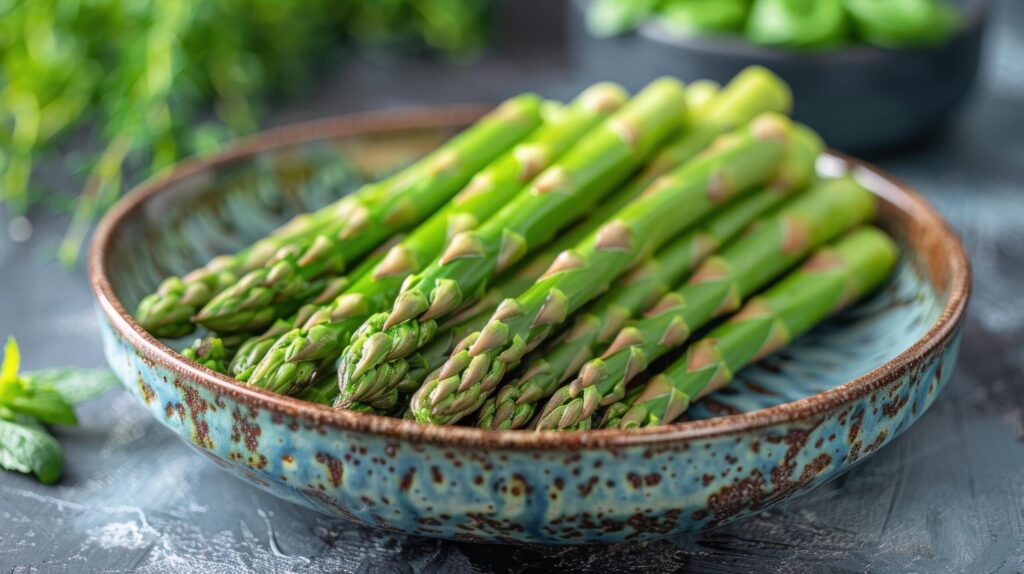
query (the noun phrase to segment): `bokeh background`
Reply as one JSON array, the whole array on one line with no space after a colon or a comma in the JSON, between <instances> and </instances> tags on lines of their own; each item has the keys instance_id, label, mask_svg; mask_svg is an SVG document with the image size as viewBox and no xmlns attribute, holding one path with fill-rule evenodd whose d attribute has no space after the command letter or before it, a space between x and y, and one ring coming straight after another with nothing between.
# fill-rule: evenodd
<instances>
[{"instance_id":1,"label":"bokeh background","mask_svg":"<svg viewBox=\"0 0 1024 574\"><path fill-rule=\"evenodd\" d=\"M68 456L65 477L58 487L42 487L26 476L0 473L0 570L87 571L438 571L621 570L632 567L660 572L686 567L702 571L1016 571L1024 567L1024 441L1024 303L1024 15L1020 0L993 2L976 84L947 81L968 96L936 127L912 139L864 153L930 197L963 237L973 260L975 288L958 374L930 412L895 443L836 482L778 510L703 535L655 543L604 548L532 549L475 546L396 536L321 517L243 485L193 453L118 391L82 409L80 428L57 430ZM85 272L75 261L95 218L128 187L191 154L211 153L235 137L268 127L350 112L460 102L493 102L528 89L553 97L569 97L594 73L580 66L579 4L549 0L203 0L0 0L0 334L18 337L26 368L103 365ZM799 48L808 59L865 49L856 35L837 45ZM665 61L642 61L647 70L679 69L686 61L669 55ZM605 49L634 42L636 33L602 40ZM853 80L846 90L853 94L887 87ZM797 99L828 104L824 95L802 91ZM609 59L606 78L631 71ZM723 42L746 46L749 39L737 31Z\"/></svg>"}]
</instances>

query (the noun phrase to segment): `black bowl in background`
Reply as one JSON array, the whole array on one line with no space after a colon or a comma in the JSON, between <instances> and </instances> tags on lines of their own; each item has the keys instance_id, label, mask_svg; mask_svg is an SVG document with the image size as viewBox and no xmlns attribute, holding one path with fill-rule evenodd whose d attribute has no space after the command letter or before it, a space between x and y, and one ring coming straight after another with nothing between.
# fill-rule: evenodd
<instances>
[{"instance_id":1,"label":"black bowl in background","mask_svg":"<svg viewBox=\"0 0 1024 574\"><path fill-rule=\"evenodd\" d=\"M588 33L584 17L589 0L575 0L570 3L570 47L574 69L580 84L610 79L635 90L656 77L667 74L684 80L709 79L724 83L746 66L758 64L772 69L791 85L794 93L794 117L816 129L832 147L854 153L870 153L910 143L940 127L965 100L977 76L989 7L988 0L964 1L965 26L942 46L888 51L858 44L835 52L811 53L757 46L740 37L714 36L683 38L670 34L654 21L643 25L636 32L614 38L599 38Z\"/></svg>"}]
</instances>

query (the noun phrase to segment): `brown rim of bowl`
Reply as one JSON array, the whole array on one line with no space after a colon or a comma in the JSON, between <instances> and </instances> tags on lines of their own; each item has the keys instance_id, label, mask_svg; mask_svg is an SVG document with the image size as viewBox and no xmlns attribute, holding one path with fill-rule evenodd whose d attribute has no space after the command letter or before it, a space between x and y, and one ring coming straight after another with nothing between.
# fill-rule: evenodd
<instances>
[{"instance_id":1,"label":"brown rim of bowl","mask_svg":"<svg viewBox=\"0 0 1024 574\"><path fill-rule=\"evenodd\" d=\"M938 213L919 195L881 170L831 151L832 158L855 171L862 178L872 179L868 187L937 232L937 240L949 262L948 301L937 320L922 338L891 360L861 376L832 389L798 400L759 411L635 430L602 429L577 432L494 431L470 427L429 425L405 420L339 410L239 384L232 379L186 360L140 327L119 302L106 275L108 247L115 229L147 200L171 184L209 168L234 162L256 153L315 140L369 132L386 132L411 128L454 127L471 122L486 109L476 104L416 110L355 114L274 129L250 136L213 157L188 159L165 175L143 182L118 202L101 220L88 250L89 279L99 304L115 330L145 356L180 376L191 378L213 392L225 394L243 402L289 416L304 418L312 423L407 440L453 446L513 449L574 449L594 447L654 446L677 441L711 437L753 430L812 417L852 401L891 382L949 340L964 313L970 290L970 268L961 242Z\"/></svg>"}]
</instances>

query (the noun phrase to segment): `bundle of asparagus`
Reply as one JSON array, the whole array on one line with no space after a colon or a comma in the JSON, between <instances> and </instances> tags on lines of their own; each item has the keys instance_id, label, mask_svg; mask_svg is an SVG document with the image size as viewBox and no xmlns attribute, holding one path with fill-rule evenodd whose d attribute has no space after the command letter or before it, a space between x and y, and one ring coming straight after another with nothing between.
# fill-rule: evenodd
<instances>
[{"instance_id":1,"label":"bundle of asparagus","mask_svg":"<svg viewBox=\"0 0 1024 574\"><path fill-rule=\"evenodd\" d=\"M539 416L538 427L548 429L589 428L591 417L599 407L622 399L628 383L646 369L651 362L685 343L689 334L716 318L736 310L743 299L769 283L805 257L812 249L842 232L868 220L874 213L874 196L848 179L822 182L794 199L777 212L755 223L745 235L705 262L683 286L665 296L645 312L645 316L622 329L600 357L589 362L581 368L576 379L556 391Z\"/></svg>"},{"instance_id":2,"label":"bundle of asparagus","mask_svg":"<svg viewBox=\"0 0 1024 574\"><path fill-rule=\"evenodd\" d=\"M627 428L664 424L672 421L685 411L690 402L725 386L742 367L782 348L792 339L807 331L827 316L877 288L888 276L894 267L898 254L896 246L886 234L874 227L864 227L851 232L831 245L817 251L799 270L789 274L779 283L761 295L753 298L727 322L688 348L686 353L663 373L651 379L625 408L610 409L612 415L605 419L604 426ZM613 413L624 411L620 418Z\"/></svg>"},{"instance_id":3,"label":"bundle of asparagus","mask_svg":"<svg viewBox=\"0 0 1024 574\"><path fill-rule=\"evenodd\" d=\"M471 420L483 428L580 430L596 426L630 428L671 422L693 401L726 384L738 370L822 321L830 312L874 290L887 277L895 260L895 247L879 229L860 227L874 215L874 197L850 179L814 180L814 164L824 145L812 131L787 119L791 98L787 86L767 70L751 67L723 88L702 81L685 88L674 79L659 79L631 98L616 84L597 84L564 106L528 93L511 99L422 160L384 180L370 184L319 211L302 215L241 252L219 258L181 278L169 278L137 308L139 323L159 337L182 337L201 325L212 333L182 353L187 358L248 384L340 408L442 424ZM628 387L656 358L679 351L683 357L642 386ZM716 318L734 316L700 341L686 346L688 335Z\"/></svg>"},{"instance_id":4,"label":"bundle of asparagus","mask_svg":"<svg viewBox=\"0 0 1024 574\"><path fill-rule=\"evenodd\" d=\"M402 371L404 357L430 338L435 319L442 317L474 297L474 288L501 268L489 267L486 258L497 256L497 236L530 219L531 209L553 209L573 193L569 190L564 193L529 198L534 206L512 204L503 212L508 219L489 222L492 237L490 254L471 240L467 251L459 253L459 257L428 270L397 298L391 314L367 326L365 336L354 341L347 350L339 373L343 398L358 400L367 392L379 393L380 389L361 379L372 378L381 383L376 370ZM660 154L633 188L639 192L653 184L655 177L697 154L718 134L737 123L742 123L763 109L788 108L789 94L782 83L762 70L757 70L743 76L723 92L721 101L710 103L706 118L698 117L685 128L683 134ZM634 109L641 110L646 101L655 102L670 84L657 82L635 98ZM606 137L613 149L622 145L620 137L614 135ZM584 158L594 155L583 146L593 142L583 142L578 156ZM534 236L548 230L533 225ZM575 204L561 204L565 211ZM668 213L662 209L654 209L661 215ZM535 241L528 241L523 245L534 245ZM655 121L655 116L644 121Z\"/></svg>"},{"instance_id":5,"label":"bundle of asparagus","mask_svg":"<svg viewBox=\"0 0 1024 574\"><path fill-rule=\"evenodd\" d=\"M243 363L235 366L240 373L259 360L248 383L274 389L294 389L308 382L308 377L299 372L311 373L315 365L335 359L354 330L372 314L382 310L392 302L405 278L411 273L419 271L441 252L446 239L473 228L490 217L519 191L602 119L622 105L626 96L620 87L609 84L599 84L583 92L573 104L550 115L554 116L529 137L479 172L451 202L389 251L371 273L365 275L327 304L311 310L305 320L273 342L262 358L250 352Z\"/></svg>"}]
</instances>

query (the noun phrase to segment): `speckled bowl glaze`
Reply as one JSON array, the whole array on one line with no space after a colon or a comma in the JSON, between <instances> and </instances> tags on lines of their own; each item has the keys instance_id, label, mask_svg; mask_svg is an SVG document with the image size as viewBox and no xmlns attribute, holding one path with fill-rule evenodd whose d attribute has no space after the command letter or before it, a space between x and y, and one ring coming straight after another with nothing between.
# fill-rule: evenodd
<instances>
[{"instance_id":1,"label":"speckled bowl glaze","mask_svg":"<svg viewBox=\"0 0 1024 574\"><path fill-rule=\"evenodd\" d=\"M239 248L301 209L313 208L422 154L482 112L477 106L426 111L351 116L272 131L245 141L216 157L186 162L170 174L148 182L123 199L102 221L90 248L89 262L107 360L129 390L152 415L209 459L252 484L281 497L328 514L407 533L461 540L559 544L653 538L713 526L766 509L830 480L893 440L927 409L952 374L970 285L968 264L959 241L924 199L875 169L836 154L822 159L821 170L832 174L850 170L882 199L881 221L902 243L906 254L894 278L881 293L843 313L779 353L746 370L732 386L694 406L685 422L639 431L598 430L579 433L495 432L463 427L440 427L331 409L244 386L181 358L172 348L182 342L162 342L143 331L127 312L167 274L184 272L216 253Z\"/></svg>"}]
</instances>

